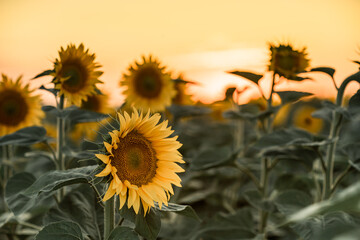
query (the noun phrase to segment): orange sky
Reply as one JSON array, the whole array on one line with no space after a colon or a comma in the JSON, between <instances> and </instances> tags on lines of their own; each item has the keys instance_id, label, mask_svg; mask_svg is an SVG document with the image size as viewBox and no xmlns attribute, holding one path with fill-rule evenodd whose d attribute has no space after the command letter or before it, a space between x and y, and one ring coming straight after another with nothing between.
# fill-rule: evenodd
<instances>
[{"instance_id":1,"label":"orange sky","mask_svg":"<svg viewBox=\"0 0 360 240\"><path fill-rule=\"evenodd\" d=\"M59 48L71 42L77 44L83 42L91 51L96 53L98 62L102 64L104 87L111 95L112 105L120 105L123 99L117 83L130 63L142 55L151 53L156 56L175 73L183 73L187 79L201 83L197 86L190 87L188 91L194 94L194 98L209 102L220 98L225 86L232 83L242 86L245 81L223 72L236 69L248 69L262 73L266 68L268 57L267 42L291 42L297 47L307 46L312 67L319 66L332 66L338 70L335 76L338 81L357 70L357 66L349 60L360 60L360 56L357 52L360 48L360 1L356 0L228 0L224 1L210 0L184 0L180 1L158 0L147 1L143 0L128 1L116 0L110 1L78 0L49 1L45 0L0 0L0 72L14 78L23 73L26 81L43 70L51 68ZM329 97L334 94L330 80L323 76L316 74L316 81L306 83L302 88ZM35 87L49 78L33 83ZM295 87L285 83L284 88ZM253 89L248 95L257 91Z\"/></svg>"}]
</instances>

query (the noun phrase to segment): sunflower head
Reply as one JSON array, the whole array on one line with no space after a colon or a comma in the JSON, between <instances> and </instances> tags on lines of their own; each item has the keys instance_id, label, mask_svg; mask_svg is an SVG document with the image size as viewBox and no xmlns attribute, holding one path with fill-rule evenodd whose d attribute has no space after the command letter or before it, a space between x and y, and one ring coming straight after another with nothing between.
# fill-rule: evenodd
<instances>
[{"instance_id":1,"label":"sunflower head","mask_svg":"<svg viewBox=\"0 0 360 240\"><path fill-rule=\"evenodd\" d=\"M126 101L133 106L142 110L145 111L149 109L153 112L164 111L166 106L171 105L171 100L176 94L174 87L174 85L169 73L165 73L165 68L160 66L160 63L150 55L147 59L144 56L142 64L135 62L134 65L129 67L129 73L123 75L123 79L120 83L121 86L125 86L128 88L123 93L126 97Z\"/></svg>"},{"instance_id":2,"label":"sunflower head","mask_svg":"<svg viewBox=\"0 0 360 240\"><path fill-rule=\"evenodd\" d=\"M157 113L151 116L149 111L145 116L134 109L131 116L126 112L123 114L118 113L119 129L115 129L109 133L109 141L104 142L104 152L95 156L105 164L105 168L95 176L100 177L108 176L110 179L110 183L102 201L110 199L114 195L118 195L120 200L120 210L126 202L128 208L132 207L137 214L142 204L145 215L157 201L161 209L162 204L167 205L170 195L174 194L172 184L180 187L181 180L176 173L185 171L176 163L184 163L181 154L177 151L182 146L177 140L177 136L169 138L173 131L167 125L167 121L158 124L161 116Z\"/></svg>"},{"instance_id":3,"label":"sunflower head","mask_svg":"<svg viewBox=\"0 0 360 240\"><path fill-rule=\"evenodd\" d=\"M173 103L179 105L192 105L194 104L190 96L186 92L186 82L179 81L175 81L174 85L176 93L172 100Z\"/></svg>"},{"instance_id":4,"label":"sunflower head","mask_svg":"<svg viewBox=\"0 0 360 240\"><path fill-rule=\"evenodd\" d=\"M293 122L295 126L303 129L308 131L312 133L318 133L322 130L323 126L323 120L316 118L315 118L310 115L317 109L315 107L308 105L304 105L299 107L294 111L293 116Z\"/></svg>"},{"instance_id":5,"label":"sunflower head","mask_svg":"<svg viewBox=\"0 0 360 240\"><path fill-rule=\"evenodd\" d=\"M273 71L280 76L284 77L288 79L295 79L297 74L305 70L309 65L309 60L307 57L306 47L301 50L294 50L290 44L285 45L281 44L277 46L270 44L270 56L271 54L270 64L268 67L269 71Z\"/></svg>"},{"instance_id":6,"label":"sunflower head","mask_svg":"<svg viewBox=\"0 0 360 240\"><path fill-rule=\"evenodd\" d=\"M29 90L29 85L27 84L23 87L20 76L15 82L3 74L0 83L0 136L12 133L22 128L34 125L39 125L44 114L41 108L41 101L40 96L32 94L33 90Z\"/></svg>"},{"instance_id":7,"label":"sunflower head","mask_svg":"<svg viewBox=\"0 0 360 240\"><path fill-rule=\"evenodd\" d=\"M63 96L72 104L78 105L79 107L82 101L86 101L88 97L96 93L96 84L101 82L99 79L103 72L96 70L101 66L95 62L95 54L90 54L88 48L86 51L83 44L81 44L77 47L71 43L66 49L61 47L59 54L59 59L56 59L54 65L54 74L53 72L55 89L58 89Z\"/></svg>"}]
</instances>

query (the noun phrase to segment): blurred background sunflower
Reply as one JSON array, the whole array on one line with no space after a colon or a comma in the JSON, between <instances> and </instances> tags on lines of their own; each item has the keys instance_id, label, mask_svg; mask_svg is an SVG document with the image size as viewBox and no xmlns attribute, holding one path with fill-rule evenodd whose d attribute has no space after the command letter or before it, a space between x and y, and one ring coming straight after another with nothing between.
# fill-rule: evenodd
<instances>
[{"instance_id":1,"label":"blurred background sunflower","mask_svg":"<svg viewBox=\"0 0 360 240\"><path fill-rule=\"evenodd\" d=\"M309 104L303 104L295 109L293 113L293 121L292 119L294 126L295 126L308 131L315 134L320 132L323 128L324 124L322 119L312 117L312 113L318 109L316 107Z\"/></svg>"},{"instance_id":2,"label":"blurred background sunflower","mask_svg":"<svg viewBox=\"0 0 360 240\"><path fill-rule=\"evenodd\" d=\"M21 76L14 81L2 73L2 79L0 82L0 136L6 135L16 131L22 128L35 125L40 125L41 119L44 115L43 111L41 109L41 100L40 96L33 94L33 90L29 90L29 85L27 84L23 86Z\"/></svg>"},{"instance_id":3,"label":"blurred background sunflower","mask_svg":"<svg viewBox=\"0 0 360 240\"><path fill-rule=\"evenodd\" d=\"M139 109L146 111L149 109L153 112L159 112L164 111L166 107L171 105L172 99L176 94L173 81L172 80L169 73L165 72L165 67L160 66L160 63L150 55L148 58L142 57L143 62L141 63L136 62L128 68L129 73L123 75L123 79L120 81L120 85L128 88L123 93L126 97L126 103Z\"/></svg>"},{"instance_id":4,"label":"blurred background sunflower","mask_svg":"<svg viewBox=\"0 0 360 240\"><path fill-rule=\"evenodd\" d=\"M297 50L293 49L292 45L288 44L280 44L277 46L270 44L270 56L271 54L270 64L268 67L268 71L273 71L281 77L284 77L288 79L296 79L297 74L306 70L309 65L309 60L307 57L306 47L301 50Z\"/></svg>"},{"instance_id":5,"label":"blurred background sunflower","mask_svg":"<svg viewBox=\"0 0 360 240\"><path fill-rule=\"evenodd\" d=\"M102 125L105 125L109 122L106 118L98 122L80 123L74 125L73 129L70 134L71 139L75 142L79 142L84 138L91 140L95 140L97 136L98 131ZM104 93L99 94L88 96L87 100L83 100L81 103L80 108L86 110L104 114L111 114L115 111L110 107L109 102L109 96Z\"/></svg>"},{"instance_id":6,"label":"blurred background sunflower","mask_svg":"<svg viewBox=\"0 0 360 240\"><path fill-rule=\"evenodd\" d=\"M100 66L98 63L94 62L95 58L95 54L90 54L89 49L85 50L83 44L81 44L77 47L71 43L65 50L62 46L59 52L59 59L56 59L54 65L54 74L53 72L55 88L60 91L60 95L64 95L65 99L71 103L80 106L82 101L86 101L88 97L96 93L96 83L102 83L99 79L103 72L97 70Z\"/></svg>"}]
</instances>

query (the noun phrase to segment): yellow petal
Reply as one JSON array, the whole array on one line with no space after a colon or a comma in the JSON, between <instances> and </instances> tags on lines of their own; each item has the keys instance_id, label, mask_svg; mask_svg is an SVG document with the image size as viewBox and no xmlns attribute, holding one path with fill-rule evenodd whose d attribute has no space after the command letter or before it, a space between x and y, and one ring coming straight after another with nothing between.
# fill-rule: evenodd
<instances>
[{"instance_id":1,"label":"yellow petal","mask_svg":"<svg viewBox=\"0 0 360 240\"><path fill-rule=\"evenodd\" d=\"M120 204L119 209L121 209L124 205L126 201L126 195L119 195Z\"/></svg>"},{"instance_id":2,"label":"yellow petal","mask_svg":"<svg viewBox=\"0 0 360 240\"><path fill-rule=\"evenodd\" d=\"M136 194L137 196L136 190L130 188L129 191L128 201L127 202L128 204L127 205L129 209L134 203L136 199Z\"/></svg>"},{"instance_id":3,"label":"yellow petal","mask_svg":"<svg viewBox=\"0 0 360 240\"><path fill-rule=\"evenodd\" d=\"M99 177L103 177L109 175L111 173L112 167L110 163L110 161L103 170L104 171L102 171L96 175L94 176Z\"/></svg>"},{"instance_id":4,"label":"yellow petal","mask_svg":"<svg viewBox=\"0 0 360 240\"><path fill-rule=\"evenodd\" d=\"M148 205L153 206L154 206L154 202L152 198L147 194L146 194L142 188L143 187L139 188L138 193L141 199L147 203Z\"/></svg>"},{"instance_id":5,"label":"yellow petal","mask_svg":"<svg viewBox=\"0 0 360 240\"><path fill-rule=\"evenodd\" d=\"M138 195L136 193L136 198L133 204L133 207L136 214L138 214L138 213L140 206L140 199Z\"/></svg>"},{"instance_id":6,"label":"yellow petal","mask_svg":"<svg viewBox=\"0 0 360 240\"><path fill-rule=\"evenodd\" d=\"M104 142L104 145L108 152L112 155L113 155L112 152L112 145L106 142Z\"/></svg>"},{"instance_id":7,"label":"yellow petal","mask_svg":"<svg viewBox=\"0 0 360 240\"><path fill-rule=\"evenodd\" d=\"M111 198L115 193L115 189L113 189L113 181L112 181L109 186L107 191L104 197L103 196L103 200L104 202Z\"/></svg>"},{"instance_id":8,"label":"yellow petal","mask_svg":"<svg viewBox=\"0 0 360 240\"><path fill-rule=\"evenodd\" d=\"M96 157L106 164L109 162L109 156L102 154L95 154Z\"/></svg>"}]
</instances>

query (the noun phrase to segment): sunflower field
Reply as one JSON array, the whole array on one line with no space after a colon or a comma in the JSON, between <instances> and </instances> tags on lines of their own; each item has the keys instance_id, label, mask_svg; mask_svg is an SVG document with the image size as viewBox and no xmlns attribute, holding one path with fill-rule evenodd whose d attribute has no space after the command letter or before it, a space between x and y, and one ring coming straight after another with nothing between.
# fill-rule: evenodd
<instances>
[{"instance_id":1,"label":"sunflower field","mask_svg":"<svg viewBox=\"0 0 360 240\"><path fill-rule=\"evenodd\" d=\"M334 78L335 69L325 66L311 66L306 47L298 50L288 43L269 44L269 57L266 73L257 73L241 69L235 69L227 73L247 81L248 88L228 87L221 100L208 104L193 101L187 90L188 86L196 83L180 75L174 76L159 59L152 55L144 56L124 70L119 84L124 90L125 101L121 106L111 107L106 91L102 90L102 65L96 61L96 54L82 44L61 47L52 65L46 66L31 81L50 79L40 90L51 93L57 105L45 105L29 85L30 80L19 77L15 80L4 74L0 80L0 239L9 240L141 240L207 240L320 239L353 240L360 239L360 91L348 95L346 90L349 83L360 82L360 71L355 71L360 63L354 60L354 71L338 85ZM315 73L324 75L337 92L333 98L321 99L308 92L292 90L279 91L277 87L282 82L301 82L314 80ZM250 87L258 90L260 98L251 98L246 104L239 104L238 97L247 92Z\"/></svg>"}]
</instances>

